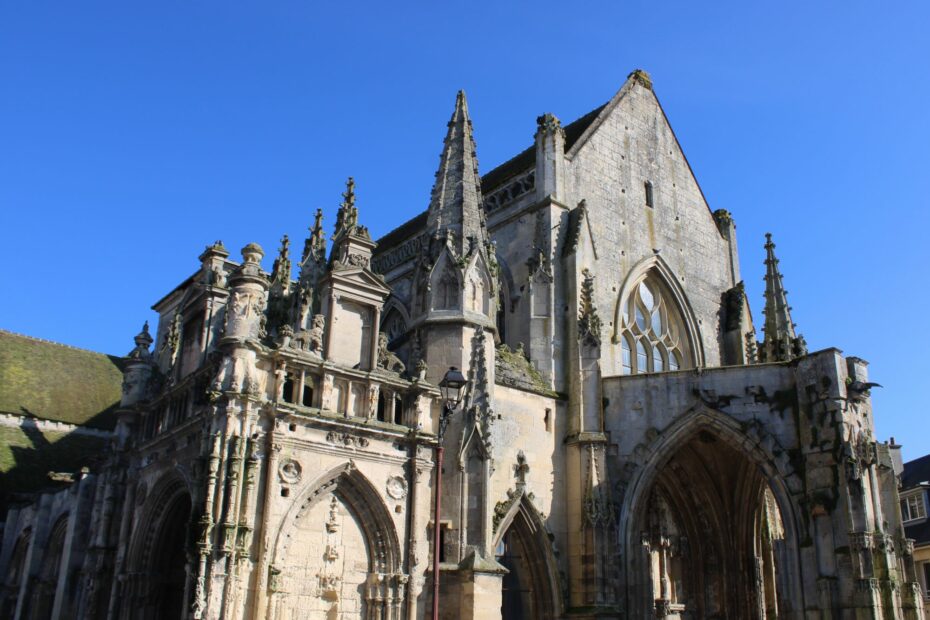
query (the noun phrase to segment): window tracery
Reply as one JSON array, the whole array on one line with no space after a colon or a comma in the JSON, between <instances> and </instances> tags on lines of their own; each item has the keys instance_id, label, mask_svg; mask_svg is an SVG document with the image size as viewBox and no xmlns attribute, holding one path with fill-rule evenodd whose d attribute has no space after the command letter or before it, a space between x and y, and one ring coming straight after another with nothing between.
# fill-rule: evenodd
<instances>
[{"instance_id":1,"label":"window tracery","mask_svg":"<svg viewBox=\"0 0 930 620\"><path fill-rule=\"evenodd\" d=\"M624 302L622 308L622 330L620 335L621 355L621 371L624 375L678 370L685 364L687 345L683 340L683 329L678 311L655 278L647 277L637 284Z\"/></svg>"}]
</instances>

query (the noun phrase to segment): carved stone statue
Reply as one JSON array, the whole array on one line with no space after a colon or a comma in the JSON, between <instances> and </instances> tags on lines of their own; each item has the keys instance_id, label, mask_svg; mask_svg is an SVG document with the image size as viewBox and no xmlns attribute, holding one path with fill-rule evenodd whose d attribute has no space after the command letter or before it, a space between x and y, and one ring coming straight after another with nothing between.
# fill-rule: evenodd
<instances>
[{"instance_id":1,"label":"carved stone statue","mask_svg":"<svg viewBox=\"0 0 930 620\"><path fill-rule=\"evenodd\" d=\"M378 341L378 367L383 368L389 371L399 373L403 373L405 369L405 364L395 354L388 350L388 340L386 334L379 332Z\"/></svg>"},{"instance_id":2,"label":"carved stone statue","mask_svg":"<svg viewBox=\"0 0 930 620\"><path fill-rule=\"evenodd\" d=\"M308 349L312 352L322 354L325 319L324 315L320 314L315 314L312 320L312 326L309 332L309 336Z\"/></svg>"}]
</instances>

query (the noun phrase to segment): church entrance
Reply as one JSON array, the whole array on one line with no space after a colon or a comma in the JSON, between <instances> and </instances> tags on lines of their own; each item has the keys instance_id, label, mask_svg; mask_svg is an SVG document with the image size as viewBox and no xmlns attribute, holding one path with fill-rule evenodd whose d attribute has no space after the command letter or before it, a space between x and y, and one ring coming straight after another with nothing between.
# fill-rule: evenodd
<instances>
[{"instance_id":1,"label":"church entrance","mask_svg":"<svg viewBox=\"0 0 930 620\"><path fill-rule=\"evenodd\" d=\"M547 619L556 617L559 611L556 594L554 590L547 547L549 541L532 507L522 502L499 541L496 549L497 561L509 571L503 578L501 616L503 620L519 620L524 618Z\"/></svg>"},{"instance_id":2,"label":"church entrance","mask_svg":"<svg viewBox=\"0 0 930 620\"><path fill-rule=\"evenodd\" d=\"M161 620L165 620L183 617L186 587L186 547L191 508L191 501L187 492L176 496L166 511L163 519L159 525L153 546L153 556L151 575L152 599L156 604L151 617Z\"/></svg>"},{"instance_id":3,"label":"church entrance","mask_svg":"<svg viewBox=\"0 0 930 620\"><path fill-rule=\"evenodd\" d=\"M647 573L645 592L652 592L646 605L653 607L656 617L678 618L777 618L785 590L785 530L781 513L771 488L759 468L740 450L709 430L701 430L675 451L660 469L637 521L643 552L642 569Z\"/></svg>"}]
</instances>

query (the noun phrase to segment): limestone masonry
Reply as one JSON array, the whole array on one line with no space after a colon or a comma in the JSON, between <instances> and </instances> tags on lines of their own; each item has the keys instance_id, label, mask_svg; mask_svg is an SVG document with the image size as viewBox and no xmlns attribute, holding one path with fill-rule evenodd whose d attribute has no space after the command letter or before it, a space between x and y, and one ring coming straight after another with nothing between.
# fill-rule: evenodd
<instances>
[{"instance_id":1,"label":"limestone masonry","mask_svg":"<svg viewBox=\"0 0 930 620\"><path fill-rule=\"evenodd\" d=\"M40 493L8 493L0 559L0 618L393 619L432 617L433 544L438 548L441 618L883 618L924 618L911 541L904 536L898 493L898 446L875 440L866 362L833 349L810 353L793 324L772 237L765 240L764 338L756 335L742 281L734 220L726 210L710 210L645 73L636 70L608 103L565 127L551 114L540 115L534 145L481 178L465 94L458 93L427 210L375 242L349 179L329 245L320 211L298 253L285 236L268 272L264 249L249 243L235 260L220 241L204 249L196 272L156 303L157 329L142 328L129 355L115 361L87 352L72 367L77 394L86 375L122 377L120 401L90 433L92 411L71 418L44 416L14 399L3 419L27 458L29 442L57 419L74 452ZM15 359L66 355L66 348L5 333L0 348L17 346ZM461 403L448 414L438 385L451 366L469 379ZM16 383L42 372L39 367L1 376L0 404ZM56 383L38 380L18 398L35 398ZM442 470L439 527L433 517L438 468ZM444 461L435 463L441 436Z\"/></svg>"}]
</instances>

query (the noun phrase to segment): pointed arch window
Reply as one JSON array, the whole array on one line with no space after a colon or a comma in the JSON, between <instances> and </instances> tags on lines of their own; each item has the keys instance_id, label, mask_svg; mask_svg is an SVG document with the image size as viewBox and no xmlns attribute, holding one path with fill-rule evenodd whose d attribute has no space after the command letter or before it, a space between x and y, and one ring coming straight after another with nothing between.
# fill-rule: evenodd
<instances>
[{"instance_id":1,"label":"pointed arch window","mask_svg":"<svg viewBox=\"0 0 930 620\"><path fill-rule=\"evenodd\" d=\"M686 353L688 346L684 339L680 314L661 284L654 276L648 276L633 287L622 307L622 330L619 336L621 348L621 371L624 375L679 370L687 357Z\"/></svg>"}]
</instances>

